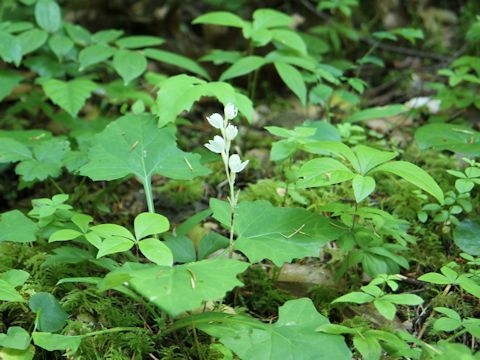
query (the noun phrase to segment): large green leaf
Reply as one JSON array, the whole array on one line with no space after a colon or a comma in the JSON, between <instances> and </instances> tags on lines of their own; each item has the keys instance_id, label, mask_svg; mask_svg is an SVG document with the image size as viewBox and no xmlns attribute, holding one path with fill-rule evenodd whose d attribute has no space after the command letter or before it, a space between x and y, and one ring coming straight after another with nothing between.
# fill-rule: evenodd
<instances>
[{"instance_id":1,"label":"large green leaf","mask_svg":"<svg viewBox=\"0 0 480 360\"><path fill-rule=\"evenodd\" d=\"M303 209L291 208L275 208L267 201L256 201L254 202L242 202L236 207L234 231L237 236L235 243L235 249L240 251L246 255L253 264L267 258L279 266L296 258L303 258L309 256L319 256L320 247L329 241L336 239L341 234L341 230L333 225L330 220L322 216L311 213ZM214 218L227 227L230 226L231 211L228 203L213 198L210 203Z\"/></svg>"},{"instance_id":2,"label":"large green leaf","mask_svg":"<svg viewBox=\"0 0 480 360\"><path fill-rule=\"evenodd\" d=\"M292 49L297 51L303 55L307 55L307 49L305 43L301 37L295 32L291 30L287 29L276 29L271 31L272 36L273 40L274 40Z\"/></svg>"},{"instance_id":3,"label":"large green leaf","mask_svg":"<svg viewBox=\"0 0 480 360\"><path fill-rule=\"evenodd\" d=\"M466 126L454 124L448 124L442 123L438 124L428 124L419 128L415 133L415 138L421 149L433 148L440 150L449 150L458 153L476 156L480 156L480 133L472 128Z\"/></svg>"},{"instance_id":4,"label":"large green leaf","mask_svg":"<svg viewBox=\"0 0 480 360\"><path fill-rule=\"evenodd\" d=\"M22 328L17 326L13 326L8 329L7 334L0 333L0 347L3 347L11 349L22 350L26 350L30 344L30 336L28 332Z\"/></svg>"},{"instance_id":5,"label":"large green leaf","mask_svg":"<svg viewBox=\"0 0 480 360\"><path fill-rule=\"evenodd\" d=\"M39 292L32 296L29 302L29 306L32 311L37 314L37 330L49 332L55 332L61 329L65 326L68 316L60 304L52 294L44 292Z\"/></svg>"},{"instance_id":6,"label":"large green leaf","mask_svg":"<svg viewBox=\"0 0 480 360\"><path fill-rule=\"evenodd\" d=\"M35 6L35 18L37 23L40 27L48 32L53 33L57 31L60 27L62 23L61 12L60 8L57 3L53 0L38 0Z\"/></svg>"},{"instance_id":7,"label":"large green leaf","mask_svg":"<svg viewBox=\"0 0 480 360\"><path fill-rule=\"evenodd\" d=\"M27 217L23 213L18 210L12 210L1 214L0 219L0 242L5 241L9 241L13 242L22 243L32 242L36 240L36 227L34 223Z\"/></svg>"},{"instance_id":8,"label":"large green leaf","mask_svg":"<svg viewBox=\"0 0 480 360\"><path fill-rule=\"evenodd\" d=\"M177 116L183 111L188 111L192 107L193 103L199 100L203 97L215 97L224 105L230 102L234 104L245 117L251 122L253 117L253 111L252 102L244 95L238 92L229 84L222 82L212 82L208 83L198 78L185 75L178 75L168 78L159 84L160 88L157 99L159 122L159 126L164 126L169 123L175 121Z\"/></svg>"},{"instance_id":9,"label":"large green leaf","mask_svg":"<svg viewBox=\"0 0 480 360\"><path fill-rule=\"evenodd\" d=\"M63 350L67 350L72 353L76 352L81 343L82 336L67 336L58 334L54 334L45 332L35 332L31 335L36 346L38 346L48 351Z\"/></svg>"},{"instance_id":10,"label":"large green leaf","mask_svg":"<svg viewBox=\"0 0 480 360\"><path fill-rule=\"evenodd\" d=\"M273 324L266 324L254 319L240 315L233 315L218 313L208 314L201 314L184 320L193 323L196 327L212 336L217 337L225 345L236 353L240 359L249 360L320 360L324 359L347 360L351 359L351 353L342 336L327 334L315 331L319 327L329 323L328 319L317 312L311 300L306 298L287 301L279 310L279 320Z\"/></svg>"},{"instance_id":11,"label":"large green leaf","mask_svg":"<svg viewBox=\"0 0 480 360\"><path fill-rule=\"evenodd\" d=\"M262 9L257 9L253 14L254 23L253 24L255 29L267 28L282 27L289 27L293 20L291 17L279 11L272 9L264 8Z\"/></svg>"},{"instance_id":12,"label":"large green leaf","mask_svg":"<svg viewBox=\"0 0 480 360\"><path fill-rule=\"evenodd\" d=\"M383 172L389 172L401 177L416 186L435 197L439 202L443 204L444 200L443 192L435 180L425 171L419 167L411 163L404 161L393 161L381 165L373 169L370 173Z\"/></svg>"},{"instance_id":13,"label":"large green leaf","mask_svg":"<svg viewBox=\"0 0 480 360\"><path fill-rule=\"evenodd\" d=\"M68 81L63 81L55 79L50 79L41 83L46 94L52 101L54 103L59 106L73 117L76 116L97 86L94 82L86 79L76 79Z\"/></svg>"},{"instance_id":14,"label":"large green leaf","mask_svg":"<svg viewBox=\"0 0 480 360\"><path fill-rule=\"evenodd\" d=\"M207 14L200 16L193 20L192 24L210 24L214 25L227 26L241 28L244 26L245 22L243 19L232 13L223 11L219 11L217 12L211 12Z\"/></svg>"},{"instance_id":15,"label":"large green leaf","mask_svg":"<svg viewBox=\"0 0 480 360\"><path fill-rule=\"evenodd\" d=\"M175 66L184 69L201 76L207 79L211 79L207 71L195 61L187 57L177 54L161 50L153 49L146 49L144 52L147 57L155 60Z\"/></svg>"},{"instance_id":16,"label":"large green leaf","mask_svg":"<svg viewBox=\"0 0 480 360\"><path fill-rule=\"evenodd\" d=\"M0 137L0 163L4 163L15 162L32 158L32 154L28 147L19 141L10 138L6 138Z\"/></svg>"},{"instance_id":17,"label":"large green leaf","mask_svg":"<svg viewBox=\"0 0 480 360\"><path fill-rule=\"evenodd\" d=\"M114 55L113 60L113 65L118 74L122 77L126 86L129 82L143 74L147 67L147 61L145 56L140 53L135 51L125 50L117 50Z\"/></svg>"},{"instance_id":18,"label":"large green leaf","mask_svg":"<svg viewBox=\"0 0 480 360\"><path fill-rule=\"evenodd\" d=\"M283 81L294 93L300 100L303 105L307 104L306 103L306 86L302 76L300 72L294 67L286 63L280 62L275 62L274 64L277 71L280 77Z\"/></svg>"},{"instance_id":19,"label":"large green leaf","mask_svg":"<svg viewBox=\"0 0 480 360\"><path fill-rule=\"evenodd\" d=\"M354 149L358 160L360 172L365 175L372 169L379 165L395 158L398 154L395 152L382 151L377 149L362 145L357 145Z\"/></svg>"},{"instance_id":20,"label":"large green leaf","mask_svg":"<svg viewBox=\"0 0 480 360\"><path fill-rule=\"evenodd\" d=\"M230 67L225 70L220 77L220 81L223 81L244 75L256 70L263 66L267 61L263 57L257 56L247 56L241 58L230 66Z\"/></svg>"},{"instance_id":21,"label":"large green leaf","mask_svg":"<svg viewBox=\"0 0 480 360\"><path fill-rule=\"evenodd\" d=\"M352 185L353 189L355 198L357 203L361 202L373 192L376 184L374 178L367 176L357 175L353 178Z\"/></svg>"},{"instance_id":22,"label":"large green leaf","mask_svg":"<svg viewBox=\"0 0 480 360\"><path fill-rule=\"evenodd\" d=\"M246 270L249 264L235 260L218 258L171 267L165 266L152 266L133 264L129 264L115 271L121 273L127 273L130 277L128 284L137 292L169 314L174 316L201 306L202 302L209 300L218 300L224 297L226 292L242 284L237 278L238 274Z\"/></svg>"},{"instance_id":23,"label":"large green leaf","mask_svg":"<svg viewBox=\"0 0 480 360\"><path fill-rule=\"evenodd\" d=\"M0 301L17 302L24 302L23 298L20 293L16 291L14 286L5 280L1 279L0 280Z\"/></svg>"},{"instance_id":24,"label":"large green leaf","mask_svg":"<svg viewBox=\"0 0 480 360\"><path fill-rule=\"evenodd\" d=\"M161 129L157 128L155 118L149 115L127 115L111 123L100 133L96 135L94 144L89 153L89 162L80 169L80 173L96 181L105 180L112 180L124 177L128 175L135 175L144 183L149 182L152 175L157 174L176 179L191 179L195 177L208 174L209 170L200 164L200 155L183 152L177 148L173 130L165 128Z\"/></svg>"},{"instance_id":25,"label":"large green leaf","mask_svg":"<svg viewBox=\"0 0 480 360\"><path fill-rule=\"evenodd\" d=\"M471 255L476 256L480 256L480 223L478 219L465 219L455 228L454 233L454 240L456 245L463 251Z\"/></svg>"}]
</instances>

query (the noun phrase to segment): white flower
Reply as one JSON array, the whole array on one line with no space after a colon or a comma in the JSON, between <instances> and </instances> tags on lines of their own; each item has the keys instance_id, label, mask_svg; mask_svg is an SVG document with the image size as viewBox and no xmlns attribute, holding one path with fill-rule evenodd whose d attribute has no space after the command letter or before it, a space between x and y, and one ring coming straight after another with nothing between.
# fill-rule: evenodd
<instances>
[{"instance_id":1,"label":"white flower","mask_svg":"<svg viewBox=\"0 0 480 360\"><path fill-rule=\"evenodd\" d=\"M231 120L235 118L237 116L238 112L238 110L233 103L227 103L227 104L224 109L225 116L227 120Z\"/></svg>"},{"instance_id":2,"label":"white flower","mask_svg":"<svg viewBox=\"0 0 480 360\"><path fill-rule=\"evenodd\" d=\"M227 140L231 141L237 136L238 132L238 128L235 126L230 124L230 126L229 124L225 130L225 135Z\"/></svg>"},{"instance_id":3,"label":"white flower","mask_svg":"<svg viewBox=\"0 0 480 360\"><path fill-rule=\"evenodd\" d=\"M222 116L218 113L215 113L208 117L207 118L208 121L214 128L219 129L223 128L224 124L224 121Z\"/></svg>"},{"instance_id":4,"label":"white flower","mask_svg":"<svg viewBox=\"0 0 480 360\"><path fill-rule=\"evenodd\" d=\"M247 165L249 162L249 160L242 162L239 156L240 155L234 154L230 156L229 160L229 164L230 170L234 173L238 173L242 171Z\"/></svg>"},{"instance_id":5,"label":"white flower","mask_svg":"<svg viewBox=\"0 0 480 360\"><path fill-rule=\"evenodd\" d=\"M209 141L209 143L204 145L206 148L215 153L221 153L225 150L226 144L225 146L225 141L222 137L217 135L217 136L214 137L214 139Z\"/></svg>"},{"instance_id":6,"label":"white flower","mask_svg":"<svg viewBox=\"0 0 480 360\"><path fill-rule=\"evenodd\" d=\"M416 109L421 108L425 106L428 108L429 112L434 114L439 112L441 103L441 101L436 99L431 99L431 97L416 97L411 99L404 104L407 107L411 109Z\"/></svg>"}]
</instances>

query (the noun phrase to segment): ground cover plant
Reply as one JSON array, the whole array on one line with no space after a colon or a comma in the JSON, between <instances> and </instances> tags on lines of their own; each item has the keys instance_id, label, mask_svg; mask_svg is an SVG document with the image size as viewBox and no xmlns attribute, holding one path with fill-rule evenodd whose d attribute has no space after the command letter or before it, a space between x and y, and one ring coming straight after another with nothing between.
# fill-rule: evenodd
<instances>
[{"instance_id":1,"label":"ground cover plant","mask_svg":"<svg viewBox=\"0 0 480 360\"><path fill-rule=\"evenodd\" d=\"M102 2L47 0L4 0L0 7L0 360L61 359L299 359L480 359L480 219L479 215L480 151L478 87L480 83L480 6L475 0L406 2L365 0L271 1Z\"/></svg>"}]
</instances>

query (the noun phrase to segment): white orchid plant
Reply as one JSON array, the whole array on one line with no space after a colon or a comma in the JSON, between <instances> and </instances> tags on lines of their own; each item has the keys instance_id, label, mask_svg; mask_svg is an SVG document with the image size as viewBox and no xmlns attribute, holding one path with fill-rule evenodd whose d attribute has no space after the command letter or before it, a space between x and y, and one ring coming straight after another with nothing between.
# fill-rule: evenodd
<instances>
[{"instance_id":1,"label":"white orchid plant","mask_svg":"<svg viewBox=\"0 0 480 360\"><path fill-rule=\"evenodd\" d=\"M215 113L207 117L208 122L216 129L220 130L220 135L217 135L204 146L213 152L221 155L224 165L230 194L228 198L231 208L231 222L230 235L229 256L233 257L233 239L235 220L235 209L238 203L239 191L235 193L235 184L236 174L245 169L249 161L242 161L238 154L230 154L231 146L232 142L238 134L238 129L235 125L228 123L238 115L238 110L233 103L229 103L225 106L223 117L220 113Z\"/></svg>"}]
</instances>

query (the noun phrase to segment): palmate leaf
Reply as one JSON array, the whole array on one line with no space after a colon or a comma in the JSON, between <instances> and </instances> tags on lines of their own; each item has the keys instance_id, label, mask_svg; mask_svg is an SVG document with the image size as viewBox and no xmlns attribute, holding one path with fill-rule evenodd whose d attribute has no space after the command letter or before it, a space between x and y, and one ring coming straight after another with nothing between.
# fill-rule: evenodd
<instances>
[{"instance_id":1,"label":"palmate leaf","mask_svg":"<svg viewBox=\"0 0 480 360\"><path fill-rule=\"evenodd\" d=\"M192 107L193 103L199 100L203 97L215 97L224 105L230 102L234 104L250 123L253 118L253 109L251 100L244 95L238 92L229 84L222 82L207 82L195 77L184 75L178 75L168 78L159 84L160 88L157 99L159 123L160 127L175 121L177 116L183 111L188 111Z\"/></svg>"},{"instance_id":2,"label":"palmate leaf","mask_svg":"<svg viewBox=\"0 0 480 360\"><path fill-rule=\"evenodd\" d=\"M59 106L73 117L76 116L92 93L97 87L95 83L86 79L78 79L67 81L63 81L55 79L50 79L41 83L46 94L52 101L54 103Z\"/></svg>"},{"instance_id":3,"label":"palmate leaf","mask_svg":"<svg viewBox=\"0 0 480 360\"><path fill-rule=\"evenodd\" d=\"M235 248L245 254L251 262L258 262L264 259L269 259L279 266L296 258L301 258L309 256L318 256L320 247L329 241L336 239L342 232L341 228L334 226L333 221L319 215L314 214L302 209L292 208L275 208L267 201L256 201L254 202L241 202L236 208L234 230L236 235ZM214 218L221 222L224 226L230 227L230 207L228 203L213 198L210 203Z\"/></svg>"},{"instance_id":4,"label":"palmate leaf","mask_svg":"<svg viewBox=\"0 0 480 360\"><path fill-rule=\"evenodd\" d=\"M128 263L114 273L125 273L129 275L128 285L151 302L172 316L200 307L203 301L222 299L225 293L242 284L236 276L247 269L248 263L230 259L216 258L172 267L166 266L152 266Z\"/></svg>"},{"instance_id":5,"label":"palmate leaf","mask_svg":"<svg viewBox=\"0 0 480 360\"><path fill-rule=\"evenodd\" d=\"M209 170L200 164L200 155L183 152L177 148L175 137L171 129L157 129L155 118L149 115L127 115L113 122L95 137L94 145L89 152L89 162L80 169L80 174L88 177L95 181L119 179L128 175L135 175L144 183L149 182L152 175L157 174L176 179L191 179L195 177L208 174Z\"/></svg>"},{"instance_id":6,"label":"palmate leaf","mask_svg":"<svg viewBox=\"0 0 480 360\"><path fill-rule=\"evenodd\" d=\"M255 319L240 315L234 315L219 313L207 313L196 315L181 321L192 323L199 329L217 338L226 346L235 352L240 359L251 360L292 360L351 359L351 354L342 336L322 333L315 330L319 327L329 323L327 318L317 312L311 300L306 298L287 301L279 310L279 320L274 324L265 324Z\"/></svg>"}]
</instances>

